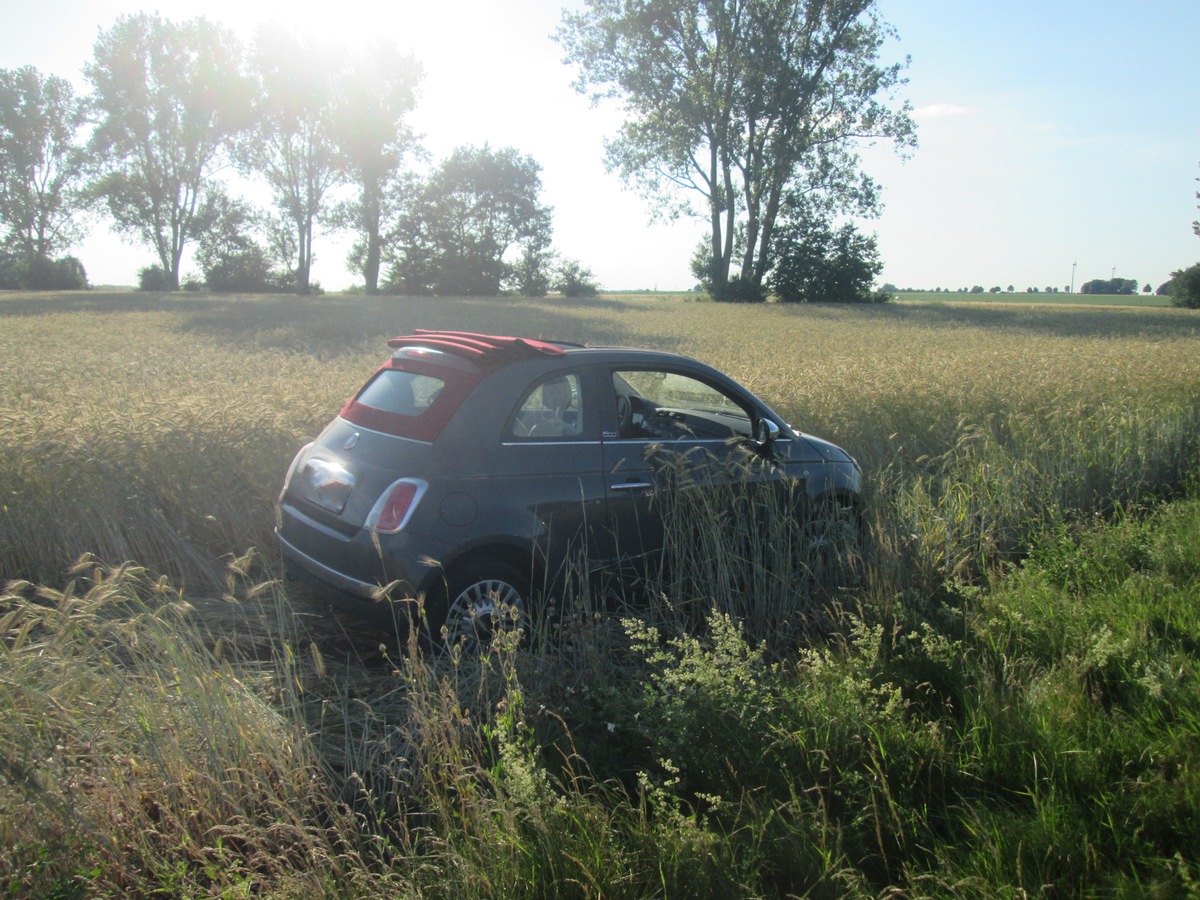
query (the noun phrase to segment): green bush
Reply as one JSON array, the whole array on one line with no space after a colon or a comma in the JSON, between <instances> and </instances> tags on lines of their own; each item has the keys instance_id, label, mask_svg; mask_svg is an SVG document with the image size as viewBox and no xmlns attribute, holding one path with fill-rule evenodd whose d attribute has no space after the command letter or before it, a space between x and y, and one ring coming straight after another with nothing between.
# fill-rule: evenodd
<instances>
[{"instance_id":1,"label":"green bush","mask_svg":"<svg viewBox=\"0 0 1200 900\"><path fill-rule=\"evenodd\" d=\"M1188 268L1172 273L1172 279L1169 283L1168 291L1172 304L1177 307L1193 309L1200 308L1200 262Z\"/></svg>"},{"instance_id":2,"label":"green bush","mask_svg":"<svg viewBox=\"0 0 1200 900\"><path fill-rule=\"evenodd\" d=\"M0 289L27 290L86 290L89 286L84 266L77 258L68 256L57 260L38 256L31 261L18 253L0 252Z\"/></svg>"},{"instance_id":3,"label":"green bush","mask_svg":"<svg viewBox=\"0 0 1200 900\"><path fill-rule=\"evenodd\" d=\"M728 282L721 288L712 290L714 299L721 302L736 303L762 303L767 299L767 290L750 279L739 276L730 277Z\"/></svg>"},{"instance_id":4,"label":"green bush","mask_svg":"<svg viewBox=\"0 0 1200 900\"><path fill-rule=\"evenodd\" d=\"M770 278L770 290L783 302L875 302L889 298L885 293L872 293L871 286L883 268L875 237L862 234L849 222L835 231L826 221L811 220L784 223L776 240L778 258Z\"/></svg>"},{"instance_id":5,"label":"green bush","mask_svg":"<svg viewBox=\"0 0 1200 900\"><path fill-rule=\"evenodd\" d=\"M214 292L267 293L289 288L291 276L274 268L266 250L255 237L260 222L246 204L222 197L217 203L218 213L212 228L201 235L197 243L196 260L203 273L205 285Z\"/></svg>"},{"instance_id":6,"label":"green bush","mask_svg":"<svg viewBox=\"0 0 1200 900\"><path fill-rule=\"evenodd\" d=\"M141 269L138 274L139 290L150 292L174 290L174 286L165 270L160 265L151 265Z\"/></svg>"},{"instance_id":7,"label":"green bush","mask_svg":"<svg viewBox=\"0 0 1200 900\"><path fill-rule=\"evenodd\" d=\"M566 297L593 297L598 294L599 288L592 271L577 260L568 259L562 261L557 268L555 275L554 288L559 291Z\"/></svg>"}]
</instances>

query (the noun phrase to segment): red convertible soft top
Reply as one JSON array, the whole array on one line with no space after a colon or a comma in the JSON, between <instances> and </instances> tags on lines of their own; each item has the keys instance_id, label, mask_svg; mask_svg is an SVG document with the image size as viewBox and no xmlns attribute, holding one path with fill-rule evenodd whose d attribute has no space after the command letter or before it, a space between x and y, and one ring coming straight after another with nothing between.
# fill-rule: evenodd
<instances>
[{"instance_id":1,"label":"red convertible soft top","mask_svg":"<svg viewBox=\"0 0 1200 900\"><path fill-rule=\"evenodd\" d=\"M474 360L501 363L539 355L561 355L565 353L562 347L543 341L518 337L489 335L467 332L416 329L413 334L398 336L389 340L387 345L394 349L418 346L438 350Z\"/></svg>"}]
</instances>

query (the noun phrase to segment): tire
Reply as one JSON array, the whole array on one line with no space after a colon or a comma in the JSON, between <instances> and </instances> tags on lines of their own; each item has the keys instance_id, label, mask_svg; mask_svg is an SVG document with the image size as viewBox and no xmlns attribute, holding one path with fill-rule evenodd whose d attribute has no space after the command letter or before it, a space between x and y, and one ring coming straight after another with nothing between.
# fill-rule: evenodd
<instances>
[{"instance_id":1,"label":"tire","mask_svg":"<svg viewBox=\"0 0 1200 900\"><path fill-rule=\"evenodd\" d=\"M440 633L432 636L450 647L461 644L472 649L483 650L490 646L497 632L520 632L528 635L530 587L528 578L514 567L501 561L485 559L471 562L452 573L447 582L446 613Z\"/></svg>"}]
</instances>

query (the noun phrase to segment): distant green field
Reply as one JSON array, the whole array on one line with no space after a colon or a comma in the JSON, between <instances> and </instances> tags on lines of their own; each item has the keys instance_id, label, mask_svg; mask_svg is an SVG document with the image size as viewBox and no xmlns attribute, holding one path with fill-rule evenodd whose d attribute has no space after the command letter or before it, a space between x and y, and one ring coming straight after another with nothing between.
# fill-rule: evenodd
<instances>
[{"instance_id":1,"label":"distant green field","mask_svg":"<svg viewBox=\"0 0 1200 900\"><path fill-rule=\"evenodd\" d=\"M1041 293L1031 294L1023 292L981 293L918 291L900 291L893 295L894 301L924 303L955 303L1054 306L1073 306L1159 308L1172 307L1169 298L1153 295L1106 295L1059 293ZM612 299L656 299L689 302L711 302L704 294L687 291L660 291L639 290L635 291L605 291L600 296Z\"/></svg>"},{"instance_id":2,"label":"distant green field","mask_svg":"<svg viewBox=\"0 0 1200 900\"><path fill-rule=\"evenodd\" d=\"M921 302L1014 304L1088 306L1120 306L1150 308L1172 306L1168 298L1151 294L1125 295L1106 295L1070 293L1038 293L1032 294L1023 292L1003 293L968 293L958 292L905 291L894 294L897 301Z\"/></svg>"}]
</instances>

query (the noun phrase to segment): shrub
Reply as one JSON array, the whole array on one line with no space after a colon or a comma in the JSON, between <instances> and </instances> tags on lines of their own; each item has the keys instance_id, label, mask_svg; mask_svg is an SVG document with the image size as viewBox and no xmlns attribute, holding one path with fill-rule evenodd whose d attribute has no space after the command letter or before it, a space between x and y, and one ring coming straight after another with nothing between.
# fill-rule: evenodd
<instances>
[{"instance_id":1,"label":"shrub","mask_svg":"<svg viewBox=\"0 0 1200 900\"><path fill-rule=\"evenodd\" d=\"M1096 279L1085 282L1080 289L1080 294L1105 295L1134 295L1137 291L1137 281L1133 279L1115 278L1107 280Z\"/></svg>"},{"instance_id":2,"label":"shrub","mask_svg":"<svg viewBox=\"0 0 1200 900\"><path fill-rule=\"evenodd\" d=\"M510 267L507 281L510 287L520 295L526 297L544 297L551 288L553 273L549 270L553 260L553 254L545 249L531 246L525 248L520 258Z\"/></svg>"},{"instance_id":3,"label":"shrub","mask_svg":"<svg viewBox=\"0 0 1200 900\"><path fill-rule=\"evenodd\" d=\"M139 270L138 277L138 286L140 291L169 291L175 289L169 276L161 266L151 265Z\"/></svg>"},{"instance_id":4,"label":"shrub","mask_svg":"<svg viewBox=\"0 0 1200 900\"><path fill-rule=\"evenodd\" d=\"M78 259L69 256L56 260L52 260L46 257L36 257L29 266L26 287L35 290L87 290L88 284L85 269Z\"/></svg>"},{"instance_id":5,"label":"shrub","mask_svg":"<svg viewBox=\"0 0 1200 900\"><path fill-rule=\"evenodd\" d=\"M268 293L290 286L288 277L274 269L267 251L254 237L259 221L250 208L243 203L224 199L219 202L219 212L213 227L200 236L195 257L203 273L206 286L213 291L222 292Z\"/></svg>"},{"instance_id":6,"label":"shrub","mask_svg":"<svg viewBox=\"0 0 1200 900\"><path fill-rule=\"evenodd\" d=\"M1168 285L1168 292L1173 306L1192 309L1200 308L1200 262L1188 268L1172 273L1172 278Z\"/></svg>"},{"instance_id":7,"label":"shrub","mask_svg":"<svg viewBox=\"0 0 1200 900\"><path fill-rule=\"evenodd\" d=\"M208 258L202 263L204 267L205 283L210 290L220 292L264 293L273 291L279 279L275 276L263 250L255 244L238 252L217 258Z\"/></svg>"},{"instance_id":8,"label":"shrub","mask_svg":"<svg viewBox=\"0 0 1200 900\"><path fill-rule=\"evenodd\" d=\"M566 259L558 266L555 275L554 287L566 297L592 297L598 295L599 287L590 268L583 266L578 260Z\"/></svg>"},{"instance_id":9,"label":"shrub","mask_svg":"<svg viewBox=\"0 0 1200 900\"><path fill-rule=\"evenodd\" d=\"M862 234L849 222L835 231L826 221L814 220L786 224L777 239L778 259L771 276L770 289L783 302L873 302L884 296L871 293L871 285L883 268L875 237Z\"/></svg>"},{"instance_id":10,"label":"shrub","mask_svg":"<svg viewBox=\"0 0 1200 900\"><path fill-rule=\"evenodd\" d=\"M721 288L713 291L713 298L721 302L740 303L760 303L765 301L767 296L767 290L750 279L739 276L734 276Z\"/></svg>"},{"instance_id":11,"label":"shrub","mask_svg":"<svg viewBox=\"0 0 1200 900\"><path fill-rule=\"evenodd\" d=\"M0 257L0 288L24 290L83 290L89 287L84 267L78 259L69 256L56 260L41 256L28 261L21 253L2 253Z\"/></svg>"}]
</instances>

